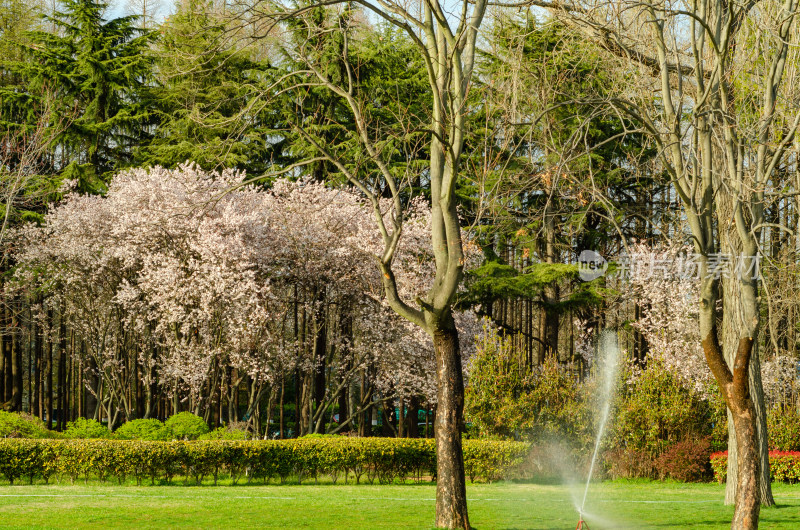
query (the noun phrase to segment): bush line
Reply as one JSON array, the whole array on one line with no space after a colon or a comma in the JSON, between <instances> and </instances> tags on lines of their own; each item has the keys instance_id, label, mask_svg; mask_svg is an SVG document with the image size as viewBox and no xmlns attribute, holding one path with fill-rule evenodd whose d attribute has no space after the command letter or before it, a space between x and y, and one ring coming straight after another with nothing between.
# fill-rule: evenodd
<instances>
[{"instance_id":1,"label":"bush line","mask_svg":"<svg viewBox=\"0 0 800 530\"><path fill-rule=\"evenodd\" d=\"M161 479L170 484L176 476L183 476L186 483L200 484L206 477L212 477L215 485L221 475L229 476L233 484L244 481L279 479L282 484L292 475L301 483L327 474L334 482L343 477L345 484L351 476L358 484L362 479L387 483L399 479L413 478L420 481L423 476L434 476L436 467L435 443L431 439L359 438L336 438L248 441L209 440L197 441L157 441L94 439L79 440L27 439L0 439L0 473L12 484L26 478L31 483L38 478L47 483L53 477L69 479L71 483L82 478L117 479L121 484L128 478L135 478L137 485L149 479L152 484ZM463 444L466 475L471 481L480 480L492 481L503 477L508 470L522 461L529 448L527 443L502 441L464 440Z\"/></svg>"},{"instance_id":2,"label":"bush line","mask_svg":"<svg viewBox=\"0 0 800 530\"><path fill-rule=\"evenodd\" d=\"M800 482L800 451L769 451L769 458L771 477L773 481L793 483ZM715 479L720 483L725 482L727 475L727 461L728 453L726 451L714 453L710 457Z\"/></svg>"}]
</instances>

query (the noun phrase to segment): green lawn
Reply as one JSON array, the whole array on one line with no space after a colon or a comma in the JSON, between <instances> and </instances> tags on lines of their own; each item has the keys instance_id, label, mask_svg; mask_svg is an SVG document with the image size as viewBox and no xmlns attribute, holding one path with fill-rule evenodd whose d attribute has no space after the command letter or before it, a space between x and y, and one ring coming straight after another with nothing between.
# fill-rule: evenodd
<instances>
[{"instance_id":1,"label":"green lawn","mask_svg":"<svg viewBox=\"0 0 800 530\"><path fill-rule=\"evenodd\" d=\"M199 486L116 486L108 484L76 485L0 486L0 528L84 528L88 527L193 528L350 528L430 528L434 512L435 487L431 484L378 486L374 485L279 485ZM592 530L609 528L728 528L732 509L722 506L723 487L713 484L636 483L611 482L593 485L587 504L591 513L586 519ZM574 529L577 522L570 488L558 485L499 483L467 486L471 521L478 529ZM761 528L800 528L800 486L775 485L775 494L780 507L762 510Z\"/></svg>"}]
</instances>

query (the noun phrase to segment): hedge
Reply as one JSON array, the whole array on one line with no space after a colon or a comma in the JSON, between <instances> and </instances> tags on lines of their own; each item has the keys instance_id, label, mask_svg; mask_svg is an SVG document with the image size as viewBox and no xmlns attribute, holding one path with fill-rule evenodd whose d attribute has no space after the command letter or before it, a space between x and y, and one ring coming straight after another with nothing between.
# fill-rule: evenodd
<instances>
[{"instance_id":1,"label":"hedge","mask_svg":"<svg viewBox=\"0 0 800 530\"><path fill-rule=\"evenodd\" d=\"M47 483L53 476L73 482L79 479L99 478L103 481L113 477L121 482L133 477L139 485L148 478L152 484L161 479L171 483L176 476L183 476L185 483L201 483L205 477L212 477L215 484L222 473L230 478L232 482L278 479L284 483L288 477L296 477L299 482L325 475L330 476L335 484L340 477L354 477L357 483L362 479L387 483L395 479L435 477L436 458L434 441L430 439L354 438L342 437L254 441L204 440L198 441L156 441L101 439L85 440L17 439L0 439L0 473L12 484L24 477L31 482L38 478ZM463 440L465 470L469 479L496 480L521 461L529 448L526 443L499 441Z\"/></svg>"},{"instance_id":2,"label":"hedge","mask_svg":"<svg viewBox=\"0 0 800 530\"><path fill-rule=\"evenodd\" d=\"M769 457L771 477L773 481L787 482L792 483L800 482L800 451L769 451ZM727 451L712 454L710 458L715 479L721 484L726 480L727 472Z\"/></svg>"}]
</instances>

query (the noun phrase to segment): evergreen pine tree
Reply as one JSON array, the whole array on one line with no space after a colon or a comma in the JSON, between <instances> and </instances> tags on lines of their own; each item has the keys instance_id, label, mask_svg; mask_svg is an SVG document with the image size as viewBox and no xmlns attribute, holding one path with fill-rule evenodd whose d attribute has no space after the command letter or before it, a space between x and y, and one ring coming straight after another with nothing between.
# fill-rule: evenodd
<instances>
[{"instance_id":1,"label":"evergreen pine tree","mask_svg":"<svg viewBox=\"0 0 800 530\"><path fill-rule=\"evenodd\" d=\"M34 100L50 95L57 101L56 116L69 116L69 122L60 133L52 161L52 169L66 178L78 178L84 189L99 189L110 172L130 162L132 148L140 139L143 133L142 125L147 115L140 96L150 74L150 59L146 52L149 37L136 27L136 16L127 16L106 21L103 17L107 4L90 0L62 0L63 10L43 17L54 32L39 30L26 33L27 42L20 43L23 53L22 60L4 62L4 68L17 76L20 83L3 87L0 93L4 115L14 116L13 109L35 109ZM39 121L37 116L16 111L16 116L28 124Z\"/></svg>"}]
</instances>

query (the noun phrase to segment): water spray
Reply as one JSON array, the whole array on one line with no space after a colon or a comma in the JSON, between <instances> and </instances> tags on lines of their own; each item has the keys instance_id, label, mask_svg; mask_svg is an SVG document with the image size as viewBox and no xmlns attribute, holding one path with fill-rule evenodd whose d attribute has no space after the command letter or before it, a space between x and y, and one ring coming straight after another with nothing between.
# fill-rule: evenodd
<instances>
[{"instance_id":1,"label":"water spray","mask_svg":"<svg viewBox=\"0 0 800 530\"><path fill-rule=\"evenodd\" d=\"M579 520L575 530L590 530L587 524L583 519L583 514L588 494L589 487L597 458L602 438L610 412L610 408L620 359L620 352L615 331L606 330L600 335L599 351L603 364L603 393L604 401L601 411L601 419L596 439L588 476L581 505L578 508Z\"/></svg>"}]
</instances>

